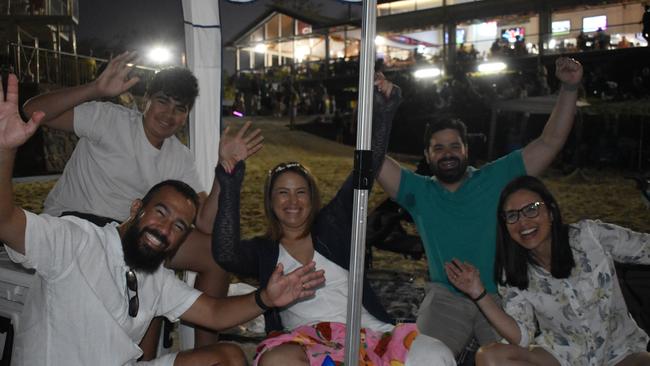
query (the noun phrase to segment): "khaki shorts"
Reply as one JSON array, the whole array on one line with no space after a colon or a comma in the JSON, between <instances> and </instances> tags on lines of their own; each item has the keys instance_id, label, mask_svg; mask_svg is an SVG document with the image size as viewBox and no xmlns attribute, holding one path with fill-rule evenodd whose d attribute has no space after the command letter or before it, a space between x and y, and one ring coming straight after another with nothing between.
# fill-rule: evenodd
<instances>
[{"instance_id":1,"label":"khaki shorts","mask_svg":"<svg viewBox=\"0 0 650 366\"><path fill-rule=\"evenodd\" d=\"M480 345L490 344L501 339L498 333L494 330L475 304L465 295L451 292L447 287L437 283L428 283L425 297L418 311L417 324L421 333L438 339L450 348L454 355L458 356L474 336ZM498 296L490 294L495 301L500 305L500 300Z\"/></svg>"}]
</instances>

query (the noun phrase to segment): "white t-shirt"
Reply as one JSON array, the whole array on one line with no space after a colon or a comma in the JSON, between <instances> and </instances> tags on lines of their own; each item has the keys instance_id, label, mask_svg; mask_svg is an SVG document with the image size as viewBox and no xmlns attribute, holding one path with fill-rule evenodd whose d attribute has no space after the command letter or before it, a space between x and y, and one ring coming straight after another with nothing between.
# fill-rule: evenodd
<instances>
[{"instance_id":1,"label":"white t-shirt","mask_svg":"<svg viewBox=\"0 0 650 366\"><path fill-rule=\"evenodd\" d=\"M121 241L115 223L100 228L85 220L70 216L59 218L46 215L36 215L26 211L25 256L6 247L12 260L36 271L21 317L20 328L15 333L15 348L12 365L78 365L109 366L134 364L142 352L138 345L153 317L161 315L173 321L186 312L201 294L178 279L172 271L162 266L152 274L137 272L139 307L138 316L134 318L128 315L128 300L131 295L126 286L126 272L128 268L124 262Z\"/></svg>"},{"instance_id":2,"label":"white t-shirt","mask_svg":"<svg viewBox=\"0 0 650 366\"><path fill-rule=\"evenodd\" d=\"M66 165L62 175L44 202L44 212L57 217L64 211L75 211L107 217L123 221L128 218L132 201L145 195L152 186L166 179L180 180L188 184L198 192L206 191L201 185L192 154L175 136L166 139L160 149L153 147L146 137L143 127L143 116L140 112L110 103L88 102L74 108L74 131L80 138L74 151Z\"/></svg>"},{"instance_id":3,"label":"white t-shirt","mask_svg":"<svg viewBox=\"0 0 650 366\"><path fill-rule=\"evenodd\" d=\"M313 259L317 269L324 269L326 281L324 286L317 289L314 296L295 303L288 307L281 310L280 315L283 325L287 330L292 330L299 326L314 324L321 322L333 322L346 323L347 309L348 279L349 272L315 251ZM362 306L361 327L379 331L390 331L395 327L391 324L385 323L377 319ZM303 265L290 255L281 244L278 262L283 264L285 273L288 273Z\"/></svg>"}]
</instances>

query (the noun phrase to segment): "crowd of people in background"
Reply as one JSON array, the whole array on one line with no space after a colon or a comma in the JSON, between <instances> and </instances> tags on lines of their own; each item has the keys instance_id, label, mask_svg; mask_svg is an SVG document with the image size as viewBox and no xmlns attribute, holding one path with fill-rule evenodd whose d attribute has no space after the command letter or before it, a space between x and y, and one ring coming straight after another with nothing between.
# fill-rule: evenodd
<instances>
[{"instance_id":1,"label":"crowd of people in background","mask_svg":"<svg viewBox=\"0 0 650 366\"><path fill-rule=\"evenodd\" d=\"M251 116L260 115L271 115L275 117L287 116L291 113L304 115L319 114L331 115L336 109L336 101L334 97L329 95L327 88L322 82L311 85L305 85L301 83L291 82L291 78L287 76L276 82L272 77L263 77L256 74L251 76L242 74L236 81L238 89L236 93L233 108L245 115Z\"/></svg>"}]
</instances>

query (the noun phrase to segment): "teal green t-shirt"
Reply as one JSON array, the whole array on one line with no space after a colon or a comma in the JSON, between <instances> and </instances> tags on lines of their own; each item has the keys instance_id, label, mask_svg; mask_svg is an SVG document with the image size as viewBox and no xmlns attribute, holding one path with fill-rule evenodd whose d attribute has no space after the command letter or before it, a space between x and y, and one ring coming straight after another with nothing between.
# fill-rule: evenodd
<instances>
[{"instance_id":1,"label":"teal green t-shirt","mask_svg":"<svg viewBox=\"0 0 650 366\"><path fill-rule=\"evenodd\" d=\"M399 191L397 195L397 202L409 212L413 218L423 242L427 257L431 281L443 284L453 291L458 292L448 281L443 264L454 258L471 263L479 269L481 278L488 292L496 293L496 286L493 277L495 250L498 200L503 187L514 178L526 174L521 150L517 150L478 169L468 167L468 176L458 190L451 192L442 187L435 177L421 176L402 168Z\"/></svg>"}]
</instances>

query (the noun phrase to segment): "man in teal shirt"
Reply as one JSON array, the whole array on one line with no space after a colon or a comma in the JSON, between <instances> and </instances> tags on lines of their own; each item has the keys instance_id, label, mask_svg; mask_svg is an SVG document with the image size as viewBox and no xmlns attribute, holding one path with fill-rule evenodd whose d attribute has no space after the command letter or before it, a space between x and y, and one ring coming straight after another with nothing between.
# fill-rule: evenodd
<instances>
[{"instance_id":1,"label":"man in teal shirt","mask_svg":"<svg viewBox=\"0 0 650 366\"><path fill-rule=\"evenodd\" d=\"M417 323L422 333L442 340L457 356L474 335L482 346L498 340L498 336L471 300L453 288L446 278L444 264L455 258L473 263L479 270L487 291L494 297L497 290L493 278L496 232L496 216L497 202L502 188L513 178L524 174L538 175L548 167L562 148L571 130L576 108L577 90L582 78L582 65L573 59L559 58L556 62L556 75L563 84L553 111L541 135L521 150L515 151L478 169L467 166L468 154L466 126L459 120L442 120L432 125L427 139L429 144L423 153L434 174L432 178L420 176L400 167L393 159L387 158L382 165L378 179L385 191L412 215L422 239L427 255L431 282L419 310Z\"/></svg>"}]
</instances>

